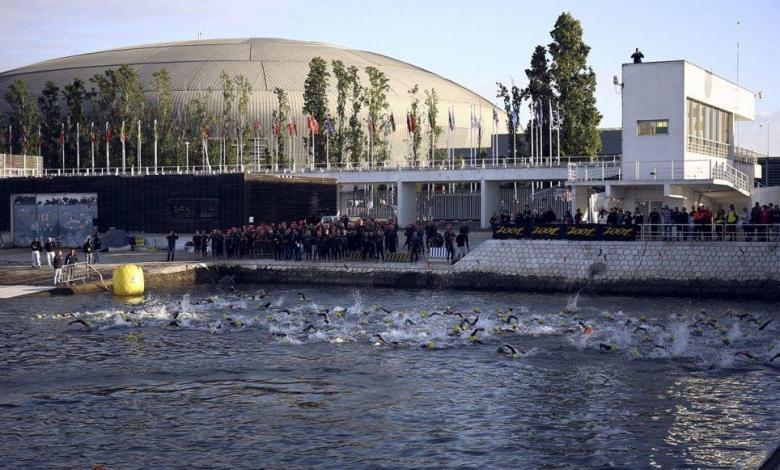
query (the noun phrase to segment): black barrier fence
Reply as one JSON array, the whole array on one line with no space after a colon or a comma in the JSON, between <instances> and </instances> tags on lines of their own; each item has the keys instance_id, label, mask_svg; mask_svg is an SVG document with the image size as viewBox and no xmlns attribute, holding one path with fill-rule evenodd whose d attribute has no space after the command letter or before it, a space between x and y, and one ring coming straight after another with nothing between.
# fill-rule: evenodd
<instances>
[{"instance_id":1,"label":"black barrier fence","mask_svg":"<svg viewBox=\"0 0 780 470\"><path fill-rule=\"evenodd\" d=\"M631 225L612 226L608 225L594 224L567 225L563 224L529 225L502 224L495 227L492 238L499 239L539 239L564 240L624 241L635 241L639 232L639 226Z\"/></svg>"}]
</instances>

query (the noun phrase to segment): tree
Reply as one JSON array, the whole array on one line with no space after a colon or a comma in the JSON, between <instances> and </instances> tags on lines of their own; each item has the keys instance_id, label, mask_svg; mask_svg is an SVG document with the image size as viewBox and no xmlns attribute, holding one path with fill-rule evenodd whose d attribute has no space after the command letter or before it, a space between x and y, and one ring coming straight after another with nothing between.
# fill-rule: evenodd
<instances>
[{"instance_id":1,"label":"tree","mask_svg":"<svg viewBox=\"0 0 780 470\"><path fill-rule=\"evenodd\" d=\"M363 99L363 88L361 85L357 67L353 65L347 69L349 76L349 82L351 90L351 114L349 119L348 144L351 160L353 164L359 164L362 153L363 145L363 131L359 115L362 107Z\"/></svg>"},{"instance_id":2,"label":"tree","mask_svg":"<svg viewBox=\"0 0 780 470\"><path fill-rule=\"evenodd\" d=\"M13 134L12 144L14 151L18 151L23 154L37 155L38 151L37 134L41 121L41 117L40 112L33 98L31 97L27 83L23 80L18 80L9 85L6 90L4 97L11 109L8 118L9 124L15 131Z\"/></svg>"},{"instance_id":3,"label":"tree","mask_svg":"<svg viewBox=\"0 0 780 470\"><path fill-rule=\"evenodd\" d=\"M221 158L224 158L224 163L229 164L231 160L228 155L229 150L225 140L229 133L229 131L232 127L232 113L235 96L235 91L233 79L223 70L220 75L220 79L222 88L223 104L220 131L220 136L222 148L222 154Z\"/></svg>"},{"instance_id":4,"label":"tree","mask_svg":"<svg viewBox=\"0 0 780 470\"><path fill-rule=\"evenodd\" d=\"M496 97L501 98L504 104L504 109L509 118L507 121L507 129L510 136L514 135L514 142L510 141L509 153L508 157L514 157L515 153L519 155L521 153L520 138L517 132L521 131L519 124L519 116L522 99L521 92L517 86L512 85L511 90L501 83L497 82L498 91Z\"/></svg>"},{"instance_id":5,"label":"tree","mask_svg":"<svg viewBox=\"0 0 780 470\"><path fill-rule=\"evenodd\" d=\"M53 81L47 81L38 99L38 105L42 114L41 137L42 154L44 162L44 167L49 168L60 167L60 157L59 136L61 128L62 118L59 100L60 94L60 90Z\"/></svg>"},{"instance_id":6,"label":"tree","mask_svg":"<svg viewBox=\"0 0 780 470\"><path fill-rule=\"evenodd\" d=\"M153 77L156 100L154 107L154 112L150 119L146 120L147 128L151 123L152 133L146 133L154 138L154 119L158 120L156 126L158 145L158 164L165 166L175 166L178 164L177 159L177 139L174 137L176 124L173 119L173 92L169 71L165 68L161 68L154 72ZM147 150L151 147L151 154L154 154L153 146L146 145Z\"/></svg>"},{"instance_id":7,"label":"tree","mask_svg":"<svg viewBox=\"0 0 780 470\"><path fill-rule=\"evenodd\" d=\"M66 166L71 167L75 167L76 159L75 155L77 150L76 139L83 140L82 137L89 127L85 127L86 119L84 108L85 101L87 101L89 96L83 81L77 78L71 84L65 85L62 94L66 104L67 120L66 130L67 135L66 144ZM79 135L76 136L77 129Z\"/></svg>"},{"instance_id":8,"label":"tree","mask_svg":"<svg viewBox=\"0 0 780 470\"><path fill-rule=\"evenodd\" d=\"M325 128L325 122L328 111L328 101L327 92L330 74L327 70L327 64L325 60L320 57L314 57L309 64L309 72L305 81L303 97L304 101L303 108L303 112L313 117L324 131ZM326 153L325 148L326 139L324 133L319 134L314 136L314 163L325 163L325 157Z\"/></svg>"},{"instance_id":9,"label":"tree","mask_svg":"<svg viewBox=\"0 0 780 470\"><path fill-rule=\"evenodd\" d=\"M553 92L551 75L545 47L541 46L537 46L532 55L530 68L524 70L529 82L527 87L522 90L521 95L523 99L530 100L529 108L531 112L537 120L536 125L542 124L544 129L550 125L552 116L550 116L550 104L555 102L556 98ZM542 144L542 155L549 155L551 142L549 142L549 134L543 131L541 140ZM525 133L526 142L530 145L531 133Z\"/></svg>"},{"instance_id":10,"label":"tree","mask_svg":"<svg viewBox=\"0 0 780 470\"><path fill-rule=\"evenodd\" d=\"M364 91L364 101L367 107L369 129L371 141L370 153L376 163L382 163L388 159L387 143L383 135L379 130L385 127L387 117L385 112L389 108L389 104L387 100L387 93L389 90L389 81L382 71L374 67L370 66L365 69L369 79L368 87Z\"/></svg>"},{"instance_id":11,"label":"tree","mask_svg":"<svg viewBox=\"0 0 780 470\"><path fill-rule=\"evenodd\" d=\"M552 60L550 71L558 95L561 123L561 155L596 155L601 146L598 128L602 116L597 110L595 97L596 77L591 67L587 65L587 59L590 49L583 41L583 32L580 22L567 13L562 13L557 20L551 34L553 40L548 47Z\"/></svg>"},{"instance_id":12,"label":"tree","mask_svg":"<svg viewBox=\"0 0 780 470\"><path fill-rule=\"evenodd\" d=\"M287 94L284 89L277 87L273 90L277 98L277 109L274 113L273 123L274 127L274 132L277 137L277 163L282 167L288 164L285 152L285 138L288 134L287 125L290 109L289 99Z\"/></svg>"},{"instance_id":13,"label":"tree","mask_svg":"<svg viewBox=\"0 0 780 470\"><path fill-rule=\"evenodd\" d=\"M244 135L246 135L249 129L249 122L247 118L249 103L252 91L252 86L248 79L242 74L234 76L233 82L234 81L237 98L237 108L240 133L239 138L239 150L241 161L240 163L243 164L243 156L245 148L245 140Z\"/></svg>"},{"instance_id":14,"label":"tree","mask_svg":"<svg viewBox=\"0 0 780 470\"><path fill-rule=\"evenodd\" d=\"M413 88L408 91L411 102L411 107L410 116L414 125L412 129L412 162L415 164L419 162L420 147L422 142L422 134L420 126L421 119L420 106L420 101L418 95L419 88L416 83Z\"/></svg>"},{"instance_id":15,"label":"tree","mask_svg":"<svg viewBox=\"0 0 780 470\"><path fill-rule=\"evenodd\" d=\"M138 75L136 71L128 65L124 64L117 69L118 103L118 114L119 126L122 121L126 122L126 137L130 147L135 148L135 144L137 135L137 129L136 122L143 117L145 102Z\"/></svg>"},{"instance_id":16,"label":"tree","mask_svg":"<svg viewBox=\"0 0 780 470\"><path fill-rule=\"evenodd\" d=\"M345 158L344 151L345 149L346 137L344 129L347 99L351 83L349 73L341 60L332 60L333 75L336 77L336 128L334 156L339 164L343 163Z\"/></svg>"},{"instance_id":17,"label":"tree","mask_svg":"<svg viewBox=\"0 0 780 470\"><path fill-rule=\"evenodd\" d=\"M208 103L213 91L209 88L206 93L201 93L190 100L187 106L187 111L188 119L191 123L191 135L198 137L195 148L199 148L202 158L202 165L210 169L210 164L208 142L210 130L213 126L215 121L215 117L208 108Z\"/></svg>"},{"instance_id":18,"label":"tree","mask_svg":"<svg viewBox=\"0 0 780 470\"><path fill-rule=\"evenodd\" d=\"M432 162L435 162L436 150L436 144L443 131L441 127L437 125L438 107L439 98L434 88L431 91L425 90L425 104L427 108L427 116L429 128L430 157Z\"/></svg>"}]
</instances>

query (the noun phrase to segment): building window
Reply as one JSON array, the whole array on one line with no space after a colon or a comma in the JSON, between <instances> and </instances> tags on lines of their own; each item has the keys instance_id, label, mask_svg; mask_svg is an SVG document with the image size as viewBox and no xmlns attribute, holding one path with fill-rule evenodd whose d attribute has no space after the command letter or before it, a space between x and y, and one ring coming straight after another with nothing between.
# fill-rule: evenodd
<instances>
[{"instance_id":1,"label":"building window","mask_svg":"<svg viewBox=\"0 0 780 470\"><path fill-rule=\"evenodd\" d=\"M637 121L638 135L649 135L668 134L668 120L664 119L665 120L645 120Z\"/></svg>"}]
</instances>

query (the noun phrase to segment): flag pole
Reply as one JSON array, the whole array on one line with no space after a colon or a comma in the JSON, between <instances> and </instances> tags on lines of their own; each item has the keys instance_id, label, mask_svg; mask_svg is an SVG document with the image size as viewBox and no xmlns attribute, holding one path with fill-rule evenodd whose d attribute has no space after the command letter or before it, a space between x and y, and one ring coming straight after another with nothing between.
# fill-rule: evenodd
<instances>
[{"instance_id":1,"label":"flag pole","mask_svg":"<svg viewBox=\"0 0 780 470\"><path fill-rule=\"evenodd\" d=\"M534 129L535 119L534 105L531 101L531 107L530 130L529 129L530 136L530 162L532 167L535 163L535 153L536 149L535 140L535 127Z\"/></svg>"},{"instance_id":2,"label":"flag pole","mask_svg":"<svg viewBox=\"0 0 780 470\"><path fill-rule=\"evenodd\" d=\"M122 171L123 175L125 174L126 170L126 151L125 142L126 138L125 131L125 121L122 121L120 138L121 136L122 158Z\"/></svg>"},{"instance_id":3,"label":"flag pole","mask_svg":"<svg viewBox=\"0 0 780 470\"><path fill-rule=\"evenodd\" d=\"M557 145L557 161L560 166L560 125L561 127L560 116L559 105L560 104L556 103L556 123Z\"/></svg>"},{"instance_id":4,"label":"flag pole","mask_svg":"<svg viewBox=\"0 0 780 470\"><path fill-rule=\"evenodd\" d=\"M552 143L552 112L551 101L552 100L548 99L548 143L549 163L550 168L552 165L553 156Z\"/></svg>"},{"instance_id":5,"label":"flag pole","mask_svg":"<svg viewBox=\"0 0 780 470\"><path fill-rule=\"evenodd\" d=\"M137 136L137 157L138 173L141 174L142 161L141 158L141 122L140 118L137 122L138 135Z\"/></svg>"},{"instance_id":6,"label":"flag pole","mask_svg":"<svg viewBox=\"0 0 780 470\"><path fill-rule=\"evenodd\" d=\"M90 131L91 153L91 165L92 171L94 174L95 170L95 147L94 126L94 122L90 122Z\"/></svg>"},{"instance_id":7,"label":"flag pole","mask_svg":"<svg viewBox=\"0 0 780 470\"><path fill-rule=\"evenodd\" d=\"M64 173L65 167L65 147L64 142L65 144L64 134L65 130L64 129L64 123L62 123L61 126L61 136L62 158L62 169Z\"/></svg>"},{"instance_id":8,"label":"flag pole","mask_svg":"<svg viewBox=\"0 0 780 470\"><path fill-rule=\"evenodd\" d=\"M109 124L110 123L106 122L105 128L105 132L106 154L106 170L107 174L110 169L110 158L109 160L110 152L110 147L109 128Z\"/></svg>"},{"instance_id":9,"label":"flag pole","mask_svg":"<svg viewBox=\"0 0 780 470\"><path fill-rule=\"evenodd\" d=\"M76 166L77 174L80 170L80 124L78 121L76 124Z\"/></svg>"},{"instance_id":10,"label":"flag pole","mask_svg":"<svg viewBox=\"0 0 780 470\"><path fill-rule=\"evenodd\" d=\"M158 144L157 123L157 119L154 119L153 123L154 141L154 173L156 176L158 169Z\"/></svg>"}]
</instances>

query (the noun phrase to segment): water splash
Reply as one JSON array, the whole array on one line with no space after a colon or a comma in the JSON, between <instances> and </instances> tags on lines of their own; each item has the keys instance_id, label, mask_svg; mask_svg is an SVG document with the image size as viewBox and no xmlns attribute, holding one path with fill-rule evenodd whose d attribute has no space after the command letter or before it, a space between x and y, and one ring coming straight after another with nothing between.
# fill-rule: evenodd
<instances>
[{"instance_id":1,"label":"water splash","mask_svg":"<svg viewBox=\"0 0 780 470\"><path fill-rule=\"evenodd\" d=\"M671 324L672 340L672 344L670 348L671 357L682 357L688 349L690 335L687 322L676 321Z\"/></svg>"},{"instance_id":2,"label":"water splash","mask_svg":"<svg viewBox=\"0 0 780 470\"><path fill-rule=\"evenodd\" d=\"M578 310L578 305L579 292L577 292L574 297L570 297L568 302L564 310L567 313L576 313Z\"/></svg>"}]
</instances>

